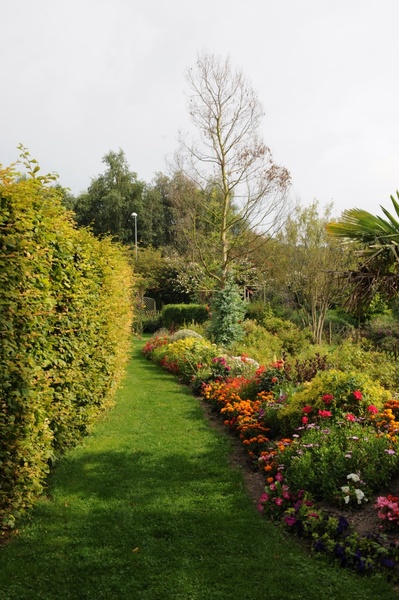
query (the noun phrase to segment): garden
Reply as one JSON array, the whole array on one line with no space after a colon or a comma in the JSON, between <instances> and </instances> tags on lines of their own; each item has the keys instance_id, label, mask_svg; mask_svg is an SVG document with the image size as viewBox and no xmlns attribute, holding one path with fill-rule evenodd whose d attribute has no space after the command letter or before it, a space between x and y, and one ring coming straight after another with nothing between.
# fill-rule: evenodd
<instances>
[{"instance_id":1,"label":"garden","mask_svg":"<svg viewBox=\"0 0 399 600\"><path fill-rule=\"evenodd\" d=\"M343 567L348 567L362 574L382 572L396 582L399 572L399 490L398 481L399 459L399 400L395 398L397 371L394 361L367 345L366 341L349 339L321 354L308 340L298 341L300 330L282 319L274 318L274 326L280 321L280 334L270 334L270 317L263 322L269 329L250 320L240 323L245 335L232 344L216 343L215 329L206 325L158 330L146 343L143 349L145 356L174 375L204 402L241 444L248 466L264 478L264 490L258 499L258 511L309 544L312 553L330 557ZM281 344L282 354L265 363L258 359L267 355L267 340L273 339L272 351ZM289 340L295 345L288 354Z\"/></svg>"}]
</instances>

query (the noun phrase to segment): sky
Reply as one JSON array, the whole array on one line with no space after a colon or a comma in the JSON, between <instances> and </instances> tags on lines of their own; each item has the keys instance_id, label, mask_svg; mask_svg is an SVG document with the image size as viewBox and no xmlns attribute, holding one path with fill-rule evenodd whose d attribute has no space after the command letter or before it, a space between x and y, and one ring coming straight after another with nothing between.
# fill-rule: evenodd
<instances>
[{"instance_id":1,"label":"sky","mask_svg":"<svg viewBox=\"0 0 399 600\"><path fill-rule=\"evenodd\" d=\"M292 178L291 196L305 206L317 199L322 206L332 201L336 215L349 208L362 208L377 215L381 205L391 210L390 196L399 188L399 111L398 42L399 2L395 0L203 0L194 3L186 0L38 0L14 0L3 4L0 22L1 89L0 100L0 164L7 165L19 159L18 143L22 143L39 163L43 172L58 172L60 183L76 195L86 190L94 178L104 172L103 155L122 148L132 171L149 184L158 172L169 174L168 161L178 147L178 132L190 130L185 72L195 64L198 54L205 52L229 59L233 67L241 70L251 83L265 111L260 132L275 161L289 170Z\"/></svg>"}]
</instances>

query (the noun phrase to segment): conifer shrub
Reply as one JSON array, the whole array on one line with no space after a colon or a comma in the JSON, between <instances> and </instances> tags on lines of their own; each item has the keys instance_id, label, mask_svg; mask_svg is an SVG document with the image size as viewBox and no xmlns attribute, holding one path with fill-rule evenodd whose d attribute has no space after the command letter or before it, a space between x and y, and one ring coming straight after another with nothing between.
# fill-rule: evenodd
<instances>
[{"instance_id":1,"label":"conifer shrub","mask_svg":"<svg viewBox=\"0 0 399 600\"><path fill-rule=\"evenodd\" d=\"M218 345L225 347L229 347L235 342L243 339L243 323L245 312L245 304L240 295L239 290L232 277L228 277L223 288L220 289L215 292L211 303L211 318L209 328L209 333L212 340Z\"/></svg>"}]
</instances>

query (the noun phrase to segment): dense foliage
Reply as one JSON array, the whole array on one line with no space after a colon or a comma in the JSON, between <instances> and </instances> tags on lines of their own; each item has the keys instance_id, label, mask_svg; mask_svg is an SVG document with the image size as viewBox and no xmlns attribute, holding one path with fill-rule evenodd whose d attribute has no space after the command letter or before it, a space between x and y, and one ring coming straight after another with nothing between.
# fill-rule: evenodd
<instances>
[{"instance_id":1,"label":"dense foliage","mask_svg":"<svg viewBox=\"0 0 399 600\"><path fill-rule=\"evenodd\" d=\"M162 310L161 315L162 325L167 328L176 328L184 326L194 322L197 323L203 323L208 319L209 315L206 306L195 304L168 304Z\"/></svg>"},{"instance_id":2,"label":"dense foliage","mask_svg":"<svg viewBox=\"0 0 399 600\"><path fill-rule=\"evenodd\" d=\"M22 178L11 168L0 171L0 332L0 527L12 526L16 517L31 504L42 488L50 463L66 448L71 446L88 431L95 418L112 400L114 390L121 377L127 356L131 322L131 268L124 251L106 239L100 241L83 229L77 230L61 203L59 191L49 185L51 178L38 175L39 167L25 155L30 178Z\"/></svg>"},{"instance_id":3,"label":"dense foliage","mask_svg":"<svg viewBox=\"0 0 399 600\"><path fill-rule=\"evenodd\" d=\"M241 298L238 287L235 283L232 277L228 277L223 287L215 292L211 304L211 319L209 329L210 335L216 344L227 347L243 337L243 330L242 323L245 313L245 306Z\"/></svg>"}]
</instances>

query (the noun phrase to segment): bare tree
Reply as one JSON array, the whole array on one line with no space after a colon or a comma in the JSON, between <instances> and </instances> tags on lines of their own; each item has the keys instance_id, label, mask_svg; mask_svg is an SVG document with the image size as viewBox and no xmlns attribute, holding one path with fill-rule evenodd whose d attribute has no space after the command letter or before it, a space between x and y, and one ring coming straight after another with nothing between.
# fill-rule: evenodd
<instances>
[{"instance_id":1,"label":"bare tree","mask_svg":"<svg viewBox=\"0 0 399 600\"><path fill-rule=\"evenodd\" d=\"M177 157L179 170L183 172L205 191L206 213L209 224L217 228L219 273L213 273L223 284L237 254L246 255L255 248L245 244L249 231L261 232L259 239L263 243L282 221L287 211L287 192L290 185L290 175L287 169L276 164L273 160L271 152L261 139L259 130L263 114L261 105L251 86L242 73L231 66L229 59L223 60L212 55L199 56L195 69L189 69L186 75L190 90L189 110L192 121L199 135L193 142L186 136L180 136L180 147Z\"/></svg>"}]
</instances>

